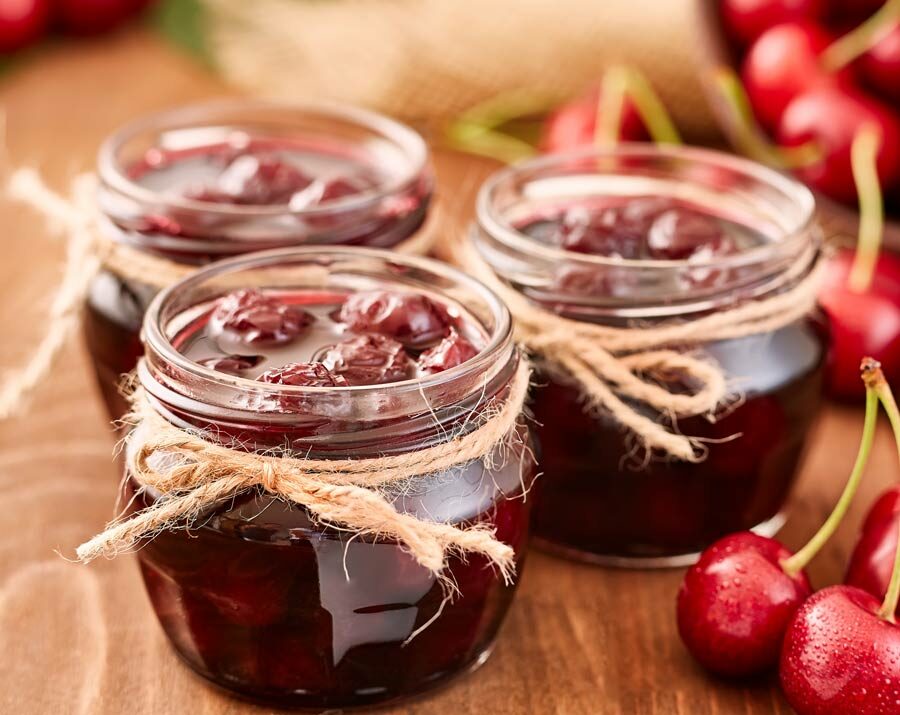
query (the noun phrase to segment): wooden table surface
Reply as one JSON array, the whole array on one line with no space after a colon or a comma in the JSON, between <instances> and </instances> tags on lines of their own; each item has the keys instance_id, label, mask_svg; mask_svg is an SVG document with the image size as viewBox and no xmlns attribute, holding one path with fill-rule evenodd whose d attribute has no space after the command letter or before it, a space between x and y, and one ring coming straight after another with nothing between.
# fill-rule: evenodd
<instances>
[{"instance_id":1,"label":"wooden table surface","mask_svg":"<svg viewBox=\"0 0 900 715\"><path fill-rule=\"evenodd\" d=\"M273 712L230 699L193 675L171 651L150 609L132 556L82 567L62 559L111 516L117 475L111 456L115 438L104 419L81 344L74 338L51 377L41 386L28 411L0 426L0 713L135 715ZM380 711L413 715L458 713L595 715L599 713L688 715L791 712L770 680L748 685L727 684L708 677L687 657L676 635L673 608L681 571L636 572L593 568L533 553L494 655L480 671L410 704ZM140 113L226 92L213 76L151 35L135 30L95 43L60 45L40 52L0 79L0 103L5 111L8 150L12 163L35 165L59 189L74 172L90 168L98 143L114 126ZM0 367L16 365L37 337L60 271L64 246L32 212L0 199L3 232L0 275ZM851 466L861 426L860 411L830 406L824 413L790 507L790 519L782 535L787 544L797 547L829 511ZM897 474L896 455L882 423L866 483L845 525L810 570L819 587L839 580L865 507ZM457 196L458 210L470 211L472 190L490 167L459 156L437 156L441 190Z\"/></svg>"}]
</instances>

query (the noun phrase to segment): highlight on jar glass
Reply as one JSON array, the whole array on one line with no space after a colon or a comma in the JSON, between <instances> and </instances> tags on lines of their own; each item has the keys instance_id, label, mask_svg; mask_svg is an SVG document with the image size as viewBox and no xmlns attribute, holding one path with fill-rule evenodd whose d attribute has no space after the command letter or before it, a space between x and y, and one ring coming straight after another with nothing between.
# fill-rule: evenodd
<instances>
[{"instance_id":1,"label":"highlight on jar glass","mask_svg":"<svg viewBox=\"0 0 900 715\"><path fill-rule=\"evenodd\" d=\"M513 312L518 340L534 354L537 372L533 408L543 485L532 523L537 542L558 553L602 564L642 567L690 563L698 551L728 532L752 528L767 535L777 532L818 405L828 327L814 305L820 259L813 198L803 185L754 163L708 150L627 145L539 159L497 173L480 190L473 241L459 243L457 260L499 292Z\"/></svg>"},{"instance_id":2,"label":"highlight on jar glass","mask_svg":"<svg viewBox=\"0 0 900 715\"><path fill-rule=\"evenodd\" d=\"M136 554L153 609L176 651L198 674L245 697L272 704L316 708L367 705L414 694L485 663L513 597L527 538L534 468L527 429L520 417L530 375L513 342L509 312L493 292L463 273L435 261L364 248L298 249L261 252L213 264L156 296L144 322L145 356L139 363L126 448L126 512L77 551L83 562L140 547Z\"/></svg>"},{"instance_id":3,"label":"highlight on jar glass","mask_svg":"<svg viewBox=\"0 0 900 715\"><path fill-rule=\"evenodd\" d=\"M131 370L142 351L138 335L145 309L155 293L195 267L215 259L270 248L316 244L381 247L409 253L427 253L434 232L424 223L434 185L426 145L416 131L383 116L355 108L325 105L297 105L245 100L230 100L181 108L141 118L114 133L101 147L98 159L100 218L96 227L103 245L116 248L89 289L83 323L102 392L112 417L119 417L125 407L116 389L121 375Z\"/></svg>"}]
</instances>

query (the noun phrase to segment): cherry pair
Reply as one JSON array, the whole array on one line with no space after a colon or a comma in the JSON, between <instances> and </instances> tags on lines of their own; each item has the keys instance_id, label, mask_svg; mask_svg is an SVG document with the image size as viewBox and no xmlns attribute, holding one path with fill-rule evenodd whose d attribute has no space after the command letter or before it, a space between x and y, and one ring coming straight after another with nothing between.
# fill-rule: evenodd
<instances>
[{"instance_id":1,"label":"cherry pair","mask_svg":"<svg viewBox=\"0 0 900 715\"><path fill-rule=\"evenodd\" d=\"M863 536L851 562L846 585L832 586L814 594L804 569L836 529L850 505L864 471L873 440L879 400L888 414L900 447L900 415L877 361L867 360L862 364L867 397L864 430L856 462L835 510L808 544L793 554L778 541L746 532L729 535L706 550L686 575L678 597L678 627L683 640L696 659L711 671L728 676L747 676L770 669L780 662L781 685L788 700L799 714L896 713L900 694L900 630L893 619L900 591L900 551L896 548L900 517L896 499L888 496L879 501L866 523Z\"/></svg>"}]
</instances>

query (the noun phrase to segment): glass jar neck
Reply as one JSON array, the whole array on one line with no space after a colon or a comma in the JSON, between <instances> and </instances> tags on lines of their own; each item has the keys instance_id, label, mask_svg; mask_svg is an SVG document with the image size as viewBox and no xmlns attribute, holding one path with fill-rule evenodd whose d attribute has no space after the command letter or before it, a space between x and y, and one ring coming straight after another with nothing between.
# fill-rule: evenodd
<instances>
[{"instance_id":1,"label":"glass jar neck","mask_svg":"<svg viewBox=\"0 0 900 715\"><path fill-rule=\"evenodd\" d=\"M610 150L593 150L539 159L500 172L486 182L479 194L472 238L482 257L502 279L542 306L571 318L616 324L637 320L655 321L724 309L746 300L759 299L786 290L806 276L818 260L821 236L813 223L814 203L810 192L799 183L749 161L706 150L629 145ZM548 215L556 208L609 200L621 203L660 198L747 229L763 240L740 250L720 255L700 255L681 260L630 259L569 251L526 234L521 227L532 216Z\"/></svg>"},{"instance_id":2,"label":"glass jar neck","mask_svg":"<svg viewBox=\"0 0 900 715\"><path fill-rule=\"evenodd\" d=\"M121 128L104 142L98 155L98 204L103 218L102 229L111 240L189 264L202 264L211 260L262 250L304 245L366 245L372 247L391 247L414 233L422 223L434 187L425 141L413 130L386 117L355 108L324 104L297 105L255 100L230 100L185 107L144 117ZM302 175L316 186L318 173L339 178L353 167L369 177L350 193L317 202L291 202L282 197L272 204L219 201L216 191L202 199L168 184L174 181L195 189L191 171L209 172L202 162L209 151L226 166L226 157L242 156L241 151L262 152L259 156L278 157L284 167L293 167L294 157L302 157ZM156 171L168 172L149 182L143 178Z\"/></svg>"},{"instance_id":3,"label":"glass jar neck","mask_svg":"<svg viewBox=\"0 0 900 715\"><path fill-rule=\"evenodd\" d=\"M140 383L156 410L176 426L199 428L225 445L254 450L285 450L296 453L363 455L407 451L442 441L478 423L476 416L495 398L505 393L518 365L508 312L496 296L471 278L437 262L368 249L346 248L338 249L296 249L267 252L220 262L160 293L147 311L144 324L145 356L137 369ZM427 290L436 297L463 307L471 319L478 321L487 338L484 348L474 357L457 366L432 375L387 384L322 388L271 384L225 374L195 363L173 347L172 339L196 313L190 310L238 287L265 288L276 284L282 289L346 290L354 285L391 290Z\"/></svg>"}]
</instances>

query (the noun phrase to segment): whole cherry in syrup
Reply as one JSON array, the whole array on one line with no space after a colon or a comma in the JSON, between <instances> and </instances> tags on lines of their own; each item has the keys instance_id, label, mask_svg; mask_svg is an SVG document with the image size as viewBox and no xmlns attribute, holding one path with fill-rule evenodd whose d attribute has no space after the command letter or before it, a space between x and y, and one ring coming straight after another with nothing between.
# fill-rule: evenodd
<instances>
[{"instance_id":1,"label":"whole cherry in syrup","mask_svg":"<svg viewBox=\"0 0 900 715\"><path fill-rule=\"evenodd\" d=\"M437 373L456 366L475 356L484 338L458 307L444 304L418 292L378 290L341 294L267 292L255 289L240 289L218 298L178 340L181 351L206 367L272 384L314 387L340 387L384 384Z\"/></svg>"}]
</instances>

